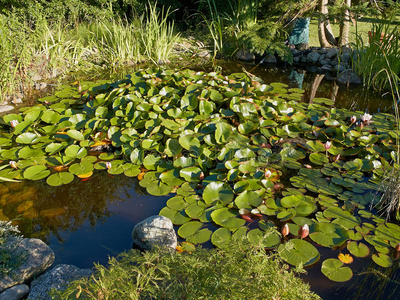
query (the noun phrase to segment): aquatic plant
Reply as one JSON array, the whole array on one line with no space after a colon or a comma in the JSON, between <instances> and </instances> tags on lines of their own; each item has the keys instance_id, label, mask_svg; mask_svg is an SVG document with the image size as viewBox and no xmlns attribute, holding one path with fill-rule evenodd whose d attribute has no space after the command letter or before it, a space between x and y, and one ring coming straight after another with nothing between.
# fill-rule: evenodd
<instances>
[{"instance_id":1,"label":"aquatic plant","mask_svg":"<svg viewBox=\"0 0 400 300\"><path fill-rule=\"evenodd\" d=\"M183 242L181 253L172 254L158 251L144 252L133 250L122 254L117 258L111 258L108 266L96 265L97 272L90 278L84 278L72 283L64 293L57 293L61 299L77 299L96 298L100 294L106 299L141 299L145 298L162 299L177 299L181 298L192 299L210 298L219 299L241 299L245 297L253 299L272 299L279 297L286 299L321 299L315 294L309 291L309 287L296 276L300 270L293 269L288 270L282 260L275 254L266 254L260 242L252 242L248 240L235 240L231 242L232 246L224 250L218 249L204 249L192 247Z\"/></svg>"},{"instance_id":2,"label":"aquatic plant","mask_svg":"<svg viewBox=\"0 0 400 300\"><path fill-rule=\"evenodd\" d=\"M376 264L387 268L400 241L400 226L390 223L368 211L384 175L391 167L389 162L396 151L397 124L394 115L378 113L371 118L363 113L334 108L332 99L315 98L311 104L301 102L303 90L289 89L282 83L267 85L251 79L245 74L237 73L226 76L216 73L149 69L139 71L118 82L96 85L88 81L62 86L54 95L38 99L42 104L22 110L21 114L8 114L1 120L0 157L8 167L0 171L0 176L12 179L45 180L49 185L58 186L82 178L91 177L93 173L103 170L110 174L137 177L149 194L157 196L173 194L160 213L180 227L177 234L195 244L209 241L221 248L228 247L232 239L246 236L253 240L262 240L266 249L282 249L280 245L289 238L292 247L280 252L289 263L306 265L316 263L320 257L313 244L334 248L344 247L348 241L356 241L359 245L349 244L349 252L361 257L365 254L364 245L369 245L370 252ZM333 279L332 271L350 273L336 263L328 264L327 274ZM283 240L278 228L287 223L289 231ZM18 168L10 168L8 161L15 161ZM219 229L212 231L208 224L218 225ZM254 224L251 230L246 226L250 223ZM10 126L16 120L15 127Z\"/></svg>"}]
</instances>

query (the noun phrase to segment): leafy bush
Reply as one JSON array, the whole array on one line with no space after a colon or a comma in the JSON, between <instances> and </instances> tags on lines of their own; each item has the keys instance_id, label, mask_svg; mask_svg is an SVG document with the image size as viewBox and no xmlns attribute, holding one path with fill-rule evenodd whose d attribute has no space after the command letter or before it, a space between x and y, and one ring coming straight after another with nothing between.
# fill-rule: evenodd
<instances>
[{"instance_id":1,"label":"leafy bush","mask_svg":"<svg viewBox=\"0 0 400 300\"><path fill-rule=\"evenodd\" d=\"M111 258L108 267L96 264L97 272L89 279L81 279L73 283L62 295L57 295L63 299L205 299L320 299L310 291L308 285L296 277L297 270L290 270L281 260L277 254L266 254L264 248L246 241L234 241L228 249L224 250L214 249L208 250L199 248L193 253L184 252L179 254L173 254L156 251L141 253L136 249L122 254L117 258Z\"/></svg>"}]
</instances>

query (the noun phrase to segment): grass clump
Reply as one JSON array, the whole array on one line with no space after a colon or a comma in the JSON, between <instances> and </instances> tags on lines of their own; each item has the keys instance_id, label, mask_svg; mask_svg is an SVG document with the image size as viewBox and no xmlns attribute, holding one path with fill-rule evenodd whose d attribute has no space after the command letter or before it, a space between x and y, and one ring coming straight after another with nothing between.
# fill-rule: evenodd
<instances>
[{"instance_id":1,"label":"grass clump","mask_svg":"<svg viewBox=\"0 0 400 300\"><path fill-rule=\"evenodd\" d=\"M12 253L15 252L18 246L22 240L22 237L18 228L12 225L11 222L0 221L0 276L3 276L9 273L14 269L18 267L25 259L25 255L19 256L12 256Z\"/></svg>"},{"instance_id":2,"label":"grass clump","mask_svg":"<svg viewBox=\"0 0 400 300\"><path fill-rule=\"evenodd\" d=\"M299 270L290 270L279 257L278 253L266 254L264 248L259 245L251 244L247 240L243 241L235 241L226 249L213 249L209 250L200 248L191 253L187 252L172 254L159 251L154 251L142 253L137 250L131 250L122 254L117 258L111 258L107 267L96 265L97 272L90 278L81 279L71 284L66 291L55 296L64 299L226 299L320 299L317 295L311 292L308 285L295 276Z\"/></svg>"}]
</instances>

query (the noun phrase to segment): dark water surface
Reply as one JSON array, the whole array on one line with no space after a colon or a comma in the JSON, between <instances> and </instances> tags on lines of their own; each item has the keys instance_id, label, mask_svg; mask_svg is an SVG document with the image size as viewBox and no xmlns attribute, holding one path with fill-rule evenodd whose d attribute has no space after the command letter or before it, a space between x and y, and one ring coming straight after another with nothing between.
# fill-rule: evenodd
<instances>
[{"instance_id":1,"label":"dark water surface","mask_svg":"<svg viewBox=\"0 0 400 300\"><path fill-rule=\"evenodd\" d=\"M72 264L82 268L91 268L94 262L106 264L109 256L113 256L132 247L131 232L135 224L152 215L158 214L165 205L168 196L156 197L149 195L138 184L137 179L123 176L110 176L104 172L97 172L90 180L83 181L77 178L69 185L58 187L50 187L43 181L38 182L10 183L0 184L0 219L16 219L20 229L25 237L37 237L48 243L55 253L56 257L55 264L61 263ZM323 97L335 99L335 107L372 113L392 111L392 100L390 95L383 96L378 93L367 92L361 87L338 86L332 81L321 75L299 71L266 68L259 66L254 69L254 65L242 64L235 62L221 62L222 73L227 75L234 72L242 72L242 68L259 77L266 83L283 82L292 87L306 89L302 101L309 102L315 97ZM341 284L330 281L320 272L321 264L324 258L337 257L338 252L320 247L321 261L313 268L307 270L308 274L302 276L323 299L357 299L354 295L348 294L347 289L354 285L351 291L355 291L360 284L357 280L365 279L365 275L355 275L351 281ZM363 295L358 299L379 299L372 291L376 291L376 281L369 281L361 288L368 296ZM356 268L351 267L359 273L364 272L372 260L355 258ZM112 80L135 71L131 70L112 76ZM385 294L381 299L398 299L396 295Z\"/></svg>"}]
</instances>

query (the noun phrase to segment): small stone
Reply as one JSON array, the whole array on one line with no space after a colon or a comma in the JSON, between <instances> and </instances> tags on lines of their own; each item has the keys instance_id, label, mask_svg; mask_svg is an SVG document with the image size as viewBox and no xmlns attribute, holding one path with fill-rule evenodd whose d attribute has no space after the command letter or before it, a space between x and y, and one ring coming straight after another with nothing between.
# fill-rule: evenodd
<instances>
[{"instance_id":1,"label":"small stone","mask_svg":"<svg viewBox=\"0 0 400 300\"><path fill-rule=\"evenodd\" d=\"M204 58L210 58L211 55L210 54L207 50L204 50L202 51L197 54L199 56L197 57Z\"/></svg>"},{"instance_id":2,"label":"small stone","mask_svg":"<svg viewBox=\"0 0 400 300\"><path fill-rule=\"evenodd\" d=\"M35 89L37 90L41 90L47 87L47 83L43 82L38 82L40 83L35 83Z\"/></svg>"},{"instance_id":3,"label":"small stone","mask_svg":"<svg viewBox=\"0 0 400 300\"><path fill-rule=\"evenodd\" d=\"M351 53L347 52L345 54L344 52L341 56L341 61L344 62L349 62L351 58Z\"/></svg>"},{"instance_id":4,"label":"small stone","mask_svg":"<svg viewBox=\"0 0 400 300\"><path fill-rule=\"evenodd\" d=\"M52 299L48 293L52 289L63 291L68 285L72 281L82 277L88 277L92 275L93 271L90 269L81 269L73 265L60 264L55 266L51 269L31 282L31 291L28 298L34 300L50 300Z\"/></svg>"},{"instance_id":5,"label":"small stone","mask_svg":"<svg viewBox=\"0 0 400 300\"><path fill-rule=\"evenodd\" d=\"M334 48L330 48L327 52L326 54L327 58L331 59L332 58L337 56L339 52L339 50L338 49L333 47Z\"/></svg>"},{"instance_id":6,"label":"small stone","mask_svg":"<svg viewBox=\"0 0 400 300\"><path fill-rule=\"evenodd\" d=\"M307 43L300 43L295 46L297 50L303 51L309 49L309 44Z\"/></svg>"},{"instance_id":7,"label":"small stone","mask_svg":"<svg viewBox=\"0 0 400 300\"><path fill-rule=\"evenodd\" d=\"M306 63L307 61L307 57L306 56L302 56L301 59L301 60L302 63Z\"/></svg>"},{"instance_id":8,"label":"small stone","mask_svg":"<svg viewBox=\"0 0 400 300\"><path fill-rule=\"evenodd\" d=\"M358 85L362 84L362 79L359 78L353 71L349 69L350 70L346 70L340 73L337 78L337 82L340 84L351 84Z\"/></svg>"},{"instance_id":9,"label":"small stone","mask_svg":"<svg viewBox=\"0 0 400 300\"><path fill-rule=\"evenodd\" d=\"M335 65L334 68L335 71L342 72L346 70L346 68L341 64L337 65Z\"/></svg>"},{"instance_id":10,"label":"small stone","mask_svg":"<svg viewBox=\"0 0 400 300\"><path fill-rule=\"evenodd\" d=\"M171 220L163 216L158 215L150 217L139 223L135 226L132 232L132 237L134 245L144 250L151 250L153 247L158 246L166 249L171 251L175 251L177 244L177 237L172 224Z\"/></svg>"},{"instance_id":11,"label":"small stone","mask_svg":"<svg viewBox=\"0 0 400 300\"><path fill-rule=\"evenodd\" d=\"M247 50L241 49L236 53L236 57L238 60L245 61L254 61L255 59L255 55Z\"/></svg>"},{"instance_id":12,"label":"small stone","mask_svg":"<svg viewBox=\"0 0 400 300\"><path fill-rule=\"evenodd\" d=\"M333 71L333 70L332 66L328 64L324 64L321 68L321 71L324 72L328 72Z\"/></svg>"},{"instance_id":13,"label":"small stone","mask_svg":"<svg viewBox=\"0 0 400 300\"><path fill-rule=\"evenodd\" d=\"M275 56L273 55L267 55L263 60L264 63L271 64L276 64L277 62L277 60Z\"/></svg>"},{"instance_id":14,"label":"small stone","mask_svg":"<svg viewBox=\"0 0 400 300\"><path fill-rule=\"evenodd\" d=\"M14 110L14 106L10 105L0 105L0 113L8 112Z\"/></svg>"},{"instance_id":15,"label":"small stone","mask_svg":"<svg viewBox=\"0 0 400 300\"><path fill-rule=\"evenodd\" d=\"M22 98L16 98L11 101L12 104L17 105L23 103Z\"/></svg>"},{"instance_id":16,"label":"small stone","mask_svg":"<svg viewBox=\"0 0 400 300\"><path fill-rule=\"evenodd\" d=\"M298 57L295 57L293 58L293 62L297 63L300 62L300 57L296 56Z\"/></svg>"},{"instance_id":17,"label":"small stone","mask_svg":"<svg viewBox=\"0 0 400 300\"><path fill-rule=\"evenodd\" d=\"M3 292L0 295L0 300L17 300L25 298L28 294L30 289L29 288L28 286L24 284L20 284L7 289Z\"/></svg>"},{"instance_id":18,"label":"small stone","mask_svg":"<svg viewBox=\"0 0 400 300\"><path fill-rule=\"evenodd\" d=\"M326 65L330 65L331 63L332 62L328 59L323 59L325 60L320 61L320 63L322 66Z\"/></svg>"},{"instance_id":19,"label":"small stone","mask_svg":"<svg viewBox=\"0 0 400 300\"><path fill-rule=\"evenodd\" d=\"M313 51L309 53L308 52L307 58L307 62L309 62L313 64L316 64L318 62L320 55L318 52L314 51Z\"/></svg>"},{"instance_id":20,"label":"small stone","mask_svg":"<svg viewBox=\"0 0 400 300\"><path fill-rule=\"evenodd\" d=\"M323 61L324 59L325 61L326 55L325 54L321 54L320 59L319 57L319 62Z\"/></svg>"}]
</instances>

